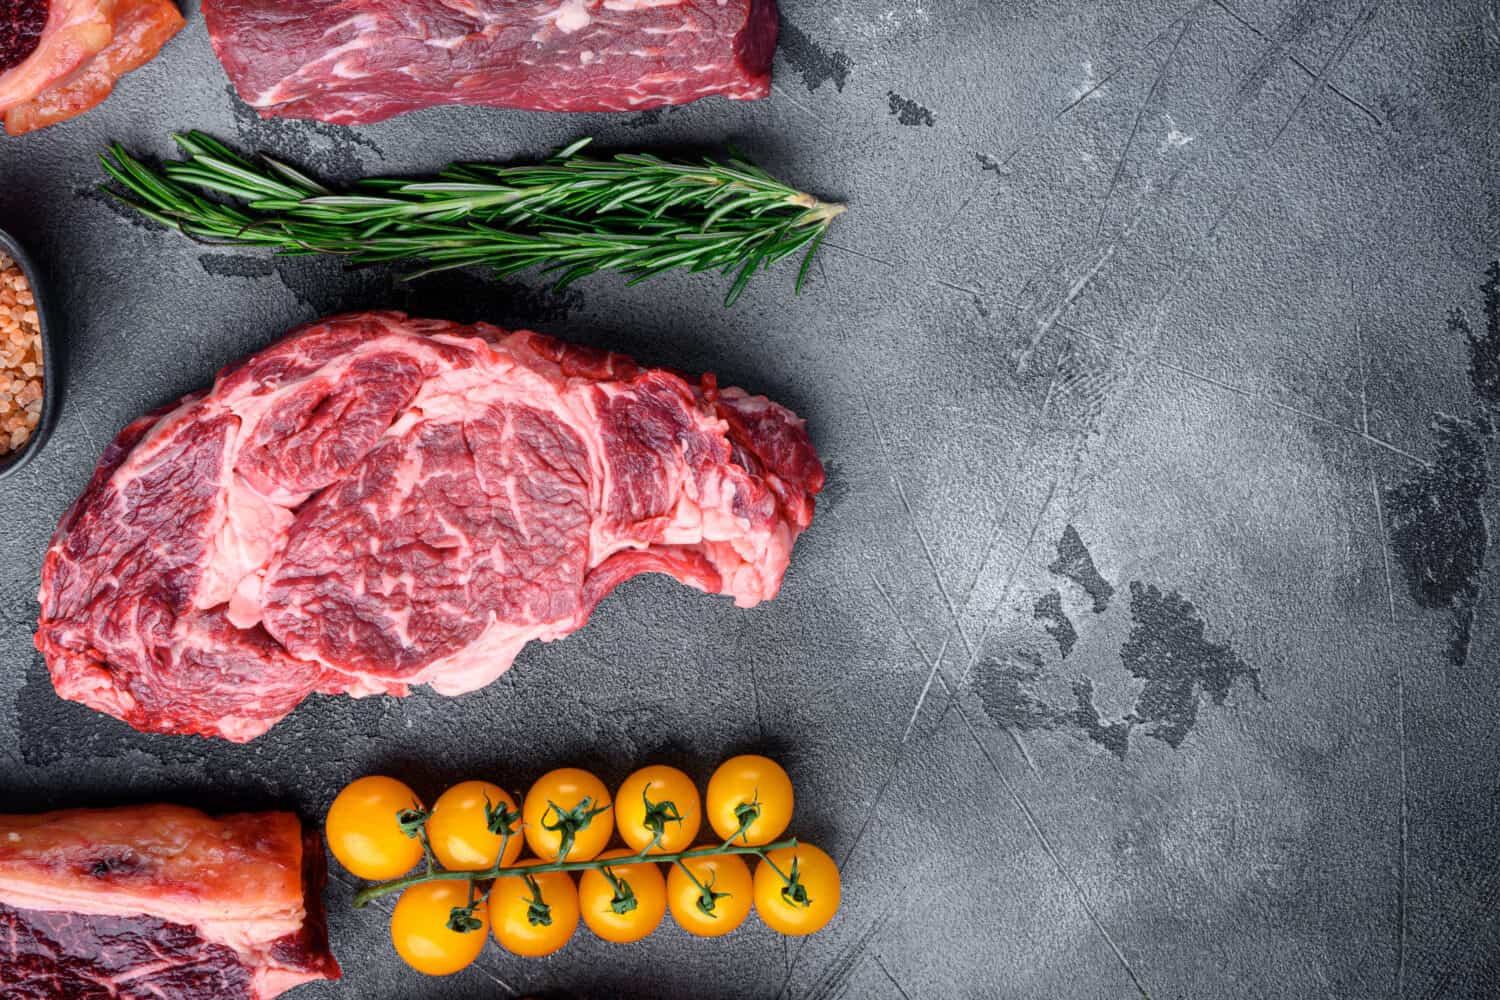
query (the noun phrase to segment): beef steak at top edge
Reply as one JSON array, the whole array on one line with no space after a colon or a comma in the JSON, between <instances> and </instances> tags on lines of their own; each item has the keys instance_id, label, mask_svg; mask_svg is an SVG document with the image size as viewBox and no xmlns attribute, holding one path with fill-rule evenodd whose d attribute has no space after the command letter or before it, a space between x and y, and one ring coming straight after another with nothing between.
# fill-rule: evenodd
<instances>
[{"instance_id":1,"label":"beef steak at top edge","mask_svg":"<svg viewBox=\"0 0 1500 1000\"><path fill-rule=\"evenodd\" d=\"M210 40L241 98L263 115L315 119L340 124L367 124L426 107L456 104L483 105L545 111L635 111L688 102L715 95L744 100L768 97L779 22L775 0L469 0L463 4L434 0L364 0L356 5L297 0L205 0L203 7Z\"/></svg>"},{"instance_id":2,"label":"beef steak at top edge","mask_svg":"<svg viewBox=\"0 0 1500 1000\"><path fill-rule=\"evenodd\" d=\"M770 400L638 365L622 356L566 345L537 333L412 319L396 312L343 315L309 325L221 373L213 388L130 424L104 454L93 480L61 523L44 560L38 642L58 692L150 732L194 733L247 741L265 731L311 692L404 694L415 683L452 695L482 687L504 671L527 641L557 639L579 628L610 589L637 573L659 572L748 607L777 594L796 537L810 522L824 473L800 419Z\"/></svg>"}]
</instances>

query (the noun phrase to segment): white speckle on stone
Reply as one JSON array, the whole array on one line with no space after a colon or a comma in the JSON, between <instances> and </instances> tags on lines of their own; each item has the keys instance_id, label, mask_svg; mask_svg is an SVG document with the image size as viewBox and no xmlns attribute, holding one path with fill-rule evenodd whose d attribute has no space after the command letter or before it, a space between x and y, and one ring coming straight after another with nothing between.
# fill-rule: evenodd
<instances>
[{"instance_id":1,"label":"white speckle on stone","mask_svg":"<svg viewBox=\"0 0 1500 1000\"><path fill-rule=\"evenodd\" d=\"M1183 147L1194 140L1194 136L1188 135L1180 131L1172 117L1167 114L1166 119L1168 129L1160 151L1164 153L1171 149Z\"/></svg>"}]
</instances>

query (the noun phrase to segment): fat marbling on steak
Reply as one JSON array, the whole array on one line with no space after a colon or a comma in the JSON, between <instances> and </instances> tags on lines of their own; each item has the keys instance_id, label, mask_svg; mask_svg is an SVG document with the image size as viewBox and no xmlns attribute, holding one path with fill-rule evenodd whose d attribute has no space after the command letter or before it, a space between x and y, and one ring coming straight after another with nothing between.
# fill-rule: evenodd
<instances>
[{"instance_id":1,"label":"fat marbling on steak","mask_svg":"<svg viewBox=\"0 0 1500 1000\"><path fill-rule=\"evenodd\" d=\"M265 116L309 118L340 124L365 124L435 105L467 104L550 111L632 111L685 103L715 94L743 101L768 97L778 24L774 0L359 0L204 0L203 8L212 44L241 98Z\"/></svg>"},{"instance_id":2,"label":"fat marbling on steak","mask_svg":"<svg viewBox=\"0 0 1500 1000\"><path fill-rule=\"evenodd\" d=\"M329 950L323 914L324 858L320 836L304 832L297 816L282 811L213 816L183 806L149 805L0 816L0 996L13 1000L267 1000L303 983L340 977L340 970Z\"/></svg>"},{"instance_id":3,"label":"fat marbling on steak","mask_svg":"<svg viewBox=\"0 0 1500 1000\"><path fill-rule=\"evenodd\" d=\"M147 731L212 735L243 742L263 733L311 692L401 695L419 683L451 696L483 687L504 672L527 641L550 641L576 631L610 589L638 573L659 572L748 608L777 594L797 535L809 525L825 475L800 419L766 398L640 366L626 357L560 343L546 336L372 312L321 320L219 374L215 386L129 424L106 450L87 489L61 522L43 562L38 636L57 692Z\"/></svg>"}]
</instances>

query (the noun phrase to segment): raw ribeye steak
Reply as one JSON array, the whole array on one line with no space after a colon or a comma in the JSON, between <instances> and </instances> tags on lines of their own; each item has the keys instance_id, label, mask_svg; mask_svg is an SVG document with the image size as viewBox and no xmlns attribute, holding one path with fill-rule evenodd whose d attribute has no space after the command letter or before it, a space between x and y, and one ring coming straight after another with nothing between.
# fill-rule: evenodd
<instances>
[{"instance_id":1,"label":"raw ribeye steak","mask_svg":"<svg viewBox=\"0 0 1500 1000\"><path fill-rule=\"evenodd\" d=\"M283 811L211 817L188 807L152 805L109 809L81 809L43 814L0 816L0 996L16 1000L268 1000L302 983L340 977L340 970L328 948L321 896L325 877L321 838L303 831L297 816Z\"/></svg>"},{"instance_id":2,"label":"raw ribeye steak","mask_svg":"<svg viewBox=\"0 0 1500 1000\"><path fill-rule=\"evenodd\" d=\"M366 124L429 106L463 104L550 111L632 111L689 102L715 94L744 101L768 97L778 24L775 0L395 0L334 3L323 0L204 0L203 7L212 45L242 99L265 116L311 118L341 124Z\"/></svg>"},{"instance_id":3,"label":"raw ribeye steak","mask_svg":"<svg viewBox=\"0 0 1500 1000\"><path fill-rule=\"evenodd\" d=\"M639 366L622 356L563 344L543 335L376 313L343 315L307 326L220 374L214 387L133 422L108 447L88 488L64 518L44 559L37 638L58 692L146 731L214 735L242 742L261 734L312 692L401 695L416 683L455 695L493 682L529 640L553 641L578 629L609 590L638 573L659 572L748 608L778 593L795 538L810 522L824 472L799 418L765 398Z\"/></svg>"}]
</instances>

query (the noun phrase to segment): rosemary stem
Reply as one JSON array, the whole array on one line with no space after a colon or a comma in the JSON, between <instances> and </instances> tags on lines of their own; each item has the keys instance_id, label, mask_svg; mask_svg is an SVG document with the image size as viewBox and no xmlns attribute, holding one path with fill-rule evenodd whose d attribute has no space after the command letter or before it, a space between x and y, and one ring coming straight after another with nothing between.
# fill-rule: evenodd
<instances>
[{"instance_id":1,"label":"rosemary stem","mask_svg":"<svg viewBox=\"0 0 1500 1000\"><path fill-rule=\"evenodd\" d=\"M418 272L487 264L501 277L530 269L557 276L559 286L598 271L620 271L636 282L673 269L735 273L724 304L733 305L753 275L795 252L803 256L795 287L800 291L824 232L846 208L785 184L741 157L695 163L670 162L647 154L621 154L602 160L577 155L587 141L581 140L539 165L452 164L432 179L374 178L337 191L276 160L243 158L209 136L191 133L175 137L187 158L151 168L114 143L101 160L117 198L140 213L199 240L262 246L281 253L338 255L355 264L422 259L432 266Z\"/></svg>"},{"instance_id":2,"label":"rosemary stem","mask_svg":"<svg viewBox=\"0 0 1500 1000\"><path fill-rule=\"evenodd\" d=\"M706 845L679 852L636 857L554 862L530 865L500 865L484 871L452 871L444 870L426 871L366 887L355 894L353 905L358 909L381 897L401 892L412 886L432 881L467 881L471 884L500 878L550 872L573 872L602 869L606 867L640 863L674 864L690 858L731 854L754 856L770 864L768 852L798 846L798 841L793 838L761 846ZM777 873L787 880L778 868Z\"/></svg>"}]
</instances>

